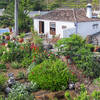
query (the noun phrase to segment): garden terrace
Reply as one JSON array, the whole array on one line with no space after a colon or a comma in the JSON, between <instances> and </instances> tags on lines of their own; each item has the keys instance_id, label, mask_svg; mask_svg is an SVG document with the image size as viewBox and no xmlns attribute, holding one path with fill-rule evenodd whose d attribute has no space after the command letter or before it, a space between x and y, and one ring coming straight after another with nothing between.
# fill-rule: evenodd
<instances>
[{"instance_id":1,"label":"garden terrace","mask_svg":"<svg viewBox=\"0 0 100 100\"><path fill-rule=\"evenodd\" d=\"M95 85L94 86L93 80L94 78L98 78L100 76L98 64L96 63L100 63L95 60L96 65L93 62L94 59L90 60L93 56L91 50L90 52L90 48L93 46L89 44L85 44L83 39L79 36L78 35L76 40L75 34L69 38L57 40L57 42L55 45L59 50L59 52L54 52L54 53L49 49L47 50L43 48L43 40L35 33L36 34L32 34L32 36L29 40L29 41L22 42L16 41L19 39L9 40L4 40L3 42L1 37L0 53L0 72L2 72L2 74L0 80L0 85L2 88L0 91L3 92L8 85L7 78L5 75L8 76L9 73L14 73L15 79L16 80L20 82L14 84L10 87L9 88L13 90L8 94L8 98L19 98L19 95L26 95L29 99L29 95L32 100L34 99L33 94L37 100L44 95L50 99L49 96L50 94L54 95L53 98L58 98L58 100L60 100L60 94L61 96L61 100L65 100L63 99L68 97L64 94L66 90L68 90L70 94L75 94L75 97L78 98L76 95L78 94L82 95L79 92L82 86L87 89L86 91L82 92L83 94L87 91L90 95L92 93L95 88L97 94L100 89L97 84ZM80 85L84 83L85 87ZM26 94L21 93L22 90ZM62 50L66 50L63 53ZM2 77L6 77L4 79L4 81ZM94 81L96 82L100 79L96 80ZM74 91L72 93L70 89ZM77 55L82 55L80 56L75 56ZM92 79L89 79L89 77L92 78ZM43 93L42 89L43 90L45 91ZM72 62L74 62L75 63L70 63ZM72 86L73 84L73 87L69 87ZM60 46L63 45L63 47ZM20 92L18 90L19 88ZM88 96L88 94L85 95ZM23 96L20 97L23 98ZM52 91L54 92L49 92ZM32 94L32 99L31 97Z\"/></svg>"}]
</instances>

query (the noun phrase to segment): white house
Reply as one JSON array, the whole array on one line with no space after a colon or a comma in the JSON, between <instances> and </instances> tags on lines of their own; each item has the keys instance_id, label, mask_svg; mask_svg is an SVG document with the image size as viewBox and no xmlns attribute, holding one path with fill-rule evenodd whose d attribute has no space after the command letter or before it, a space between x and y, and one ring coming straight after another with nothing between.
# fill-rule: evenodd
<instances>
[{"instance_id":1,"label":"white house","mask_svg":"<svg viewBox=\"0 0 100 100\"><path fill-rule=\"evenodd\" d=\"M88 3L86 11L85 9L60 9L52 11L51 11L48 13L47 14L38 16L34 18L34 30L38 32L40 34L48 34L48 37L51 38L53 34L54 35L59 35L59 33L61 38L67 37L72 34L75 33L80 35L84 37L86 37L88 35L92 35L98 32L100 32L100 18L96 16L96 15L92 13L92 7L90 3L89 5Z\"/></svg>"}]
</instances>

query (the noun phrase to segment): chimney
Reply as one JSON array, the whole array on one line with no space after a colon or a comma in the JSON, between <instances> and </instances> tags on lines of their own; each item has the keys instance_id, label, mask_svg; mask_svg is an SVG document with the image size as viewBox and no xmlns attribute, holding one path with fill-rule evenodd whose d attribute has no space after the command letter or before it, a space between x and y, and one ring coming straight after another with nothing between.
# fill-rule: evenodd
<instances>
[{"instance_id":1,"label":"chimney","mask_svg":"<svg viewBox=\"0 0 100 100\"><path fill-rule=\"evenodd\" d=\"M89 2L89 4L87 4L86 16L89 18L92 18L92 6Z\"/></svg>"}]
</instances>

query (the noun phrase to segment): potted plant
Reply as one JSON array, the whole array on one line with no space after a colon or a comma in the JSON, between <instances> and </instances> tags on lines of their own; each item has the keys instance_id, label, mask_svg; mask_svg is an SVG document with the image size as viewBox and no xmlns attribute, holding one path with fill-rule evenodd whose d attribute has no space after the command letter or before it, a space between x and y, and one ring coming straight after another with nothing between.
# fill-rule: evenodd
<instances>
[{"instance_id":1,"label":"potted plant","mask_svg":"<svg viewBox=\"0 0 100 100\"><path fill-rule=\"evenodd\" d=\"M19 36L18 42L19 41L21 44L24 40L25 33L21 33Z\"/></svg>"},{"instance_id":2,"label":"potted plant","mask_svg":"<svg viewBox=\"0 0 100 100\"><path fill-rule=\"evenodd\" d=\"M10 40L10 33L8 32L6 32L4 33L5 37L6 40Z\"/></svg>"}]
</instances>

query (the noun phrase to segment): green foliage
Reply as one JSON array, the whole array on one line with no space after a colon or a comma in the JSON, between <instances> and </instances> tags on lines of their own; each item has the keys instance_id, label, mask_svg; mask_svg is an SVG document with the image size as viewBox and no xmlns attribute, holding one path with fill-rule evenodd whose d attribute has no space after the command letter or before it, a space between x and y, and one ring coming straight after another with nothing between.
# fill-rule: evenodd
<instances>
[{"instance_id":1,"label":"green foliage","mask_svg":"<svg viewBox=\"0 0 100 100\"><path fill-rule=\"evenodd\" d=\"M9 32L5 32L4 35L9 36L11 34Z\"/></svg>"},{"instance_id":2,"label":"green foliage","mask_svg":"<svg viewBox=\"0 0 100 100\"><path fill-rule=\"evenodd\" d=\"M28 94L28 92L26 86L22 85L24 84L16 83L17 84L13 85L11 91L8 96L9 100L34 100L34 97Z\"/></svg>"},{"instance_id":3,"label":"green foliage","mask_svg":"<svg viewBox=\"0 0 100 100\"><path fill-rule=\"evenodd\" d=\"M39 90L39 86L35 83L31 82L27 87L27 89L31 92L35 92Z\"/></svg>"},{"instance_id":4,"label":"green foliage","mask_svg":"<svg viewBox=\"0 0 100 100\"><path fill-rule=\"evenodd\" d=\"M84 45L85 41L83 40L81 36L74 34L72 35L68 38L64 38L60 40L59 39L56 45L56 48L57 46L59 50L62 51L62 50L65 51L60 53L64 55L66 55L64 56L69 55L71 56L76 54L76 51L80 50L78 49L80 48ZM63 46L62 47L62 45L63 45Z\"/></svg>"},{"instance_id":5,"label":"green foliage","mask_svg":"<svg viewBox=\"0 0 100 100\"><path fill-rule=\"evenodd\" d=\"M12 62L11 63L11 67L15 69L17 69L21 67L19 63L16 61Z\"/></svg>"},{"instance_id":6,"label":"green foliage","mask_svg":"<svg viewBox=\"0 0 100 100\"><path fill-rule=\"evenodd\" d=\"M70 95L69 91L66 91L65 94L65 98L68 100L72 100L71 96Z\"/></svg>"},{"instance_id":7,"label":"green foliage","mask_svg":"<svg viewBox=\"0 0 100 100\"><path fill-rule=\"evenodd\" d=\"M13 26L14 25L14 21L12 21L12 19L8 16L2 15L4 16L0 16L0 27L4 27L4 28L9 26Z\"/></svg>"},{"instance_id":8,"label":"green foliage","mask_svg":"<svg viewBox=\"0 0 100 100\"><path fill-rule=\"evenodd\" d=\"M75 76L72 75L69 71L66 65L62 61L58 59L54 60L48 59L50 60L46 60L44 61L40 64L34 67L33 68L29 74L28 78L29 78L30 81L34 82L42 89L47 89L55 91L56 90L62 90L68 88L68 83L71 82L75 82L76 80Z\"/></svg>"},{"instance_id":9,"label":"green foliage","mask_svg":"<svg viewBox=\"0 0 100 100\"><path fill-rule=\"evenodd\" d=\"M24 38L25 34L26 33L20 33L20 37L19 35L20 38Z\"/></svg>"},{"instance_id":10,"label":"green foliage","mask_svg":"<svg viewBox=\"0 0 100 100\"><path fill-rule=\"evenodd\" d=\"M24 72L19 72L17 76L17 78L21 79L25 79L26 77Z\"/></svg>"},{"instance_id":11,"label":"green foliage","mask_svg":"<svg viewBox=\"0 0 100 100\"><path fill-rule=\"evenodd\" d=\"M94 92L90 95L92 96L94 100L100 100L100 91L95 91L97 90L93 91Z\"/></svg>"},{"instance_id":12,"label":"green foliage","mask_svg":"<svg viewBox=\"0 0 100 100\"><path fill-rule=\"evenodd\" d=\"M70 56L70 57L77 66L78 68L83 70L86 75L86 76L93 77L94 77L94 78L99 76L100 74L99 69L100 71L99 61L98 63L94 57L93 52L91 52L91 48L93 48L93 45L91 44L86 44L84 39L81 39L83 38L77 35L74 34L72 35L68 38L66 38L62 39L57 42L56 47L58 47L59 51L59 54L66 56Z\"/></svg>"},{"instance_id":13,"label":"green foliage","mask_svg":"<svg viewBox=\"0 0 100 100\"><path fill-rule=\"evenodd\" d=\"M4 64L0 64L0 71L2 69L6 69L6 65Z\"/></svg>"},{"instance_id":14,"label":"green foliage","mask_svg":"<svg viewBox=\"0 0 100 100\"><path fill-rule=\"evenodd\" d=\"M30 57L24 57L21 62L21 66L25 68L29 67L29 66L32 62L32 58Z\"/></svg>"},{"instance_id":15,"label":"green foliage","mask_svg":"<svg viewBox=\"0 0 100 100\"><path fill-rule=\"evenodd\" d=\"M19 28L19 32L29 32L32 25L33 25L32 22L33 24L31 17L30 19L28 15L31 7L30 4L30 0L20 0L19 2L19 6L18 9L19 7L18 12L18 18ZM10 19L9 24L12 24L9 26L14 25L14 1L13 1L11 2L10 2L6 9L4 13L4 16L8 17Z\"/></svg>"},{"instance_id":16,"label":"green foliage","mask_svg":"<svg viewBox=\"0 0 100 100\"><path fill-rule=\"evenodd\" d=\"M0 76L0 92L2 89L2 87L3 89L7 80L6 76L5 75L1 73Z\"/></svg>"},{"instance_id":17,"label":"green foliage","mask_svg":"<svg viewBox=\"0 0 100 100\"><path fill-rule=\"evenodd\" d=\"M94 84L100 87L100 77L95 79L93 81Z\"/></svg>"}]
</instances>

